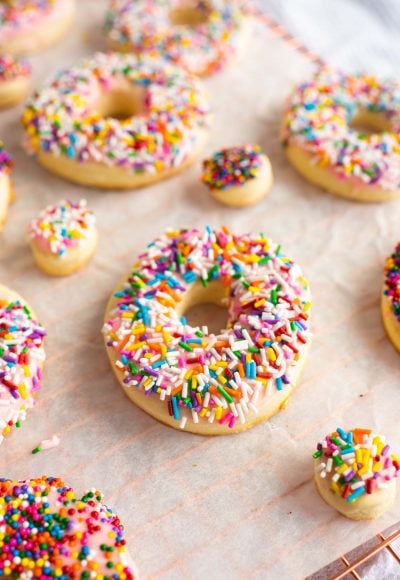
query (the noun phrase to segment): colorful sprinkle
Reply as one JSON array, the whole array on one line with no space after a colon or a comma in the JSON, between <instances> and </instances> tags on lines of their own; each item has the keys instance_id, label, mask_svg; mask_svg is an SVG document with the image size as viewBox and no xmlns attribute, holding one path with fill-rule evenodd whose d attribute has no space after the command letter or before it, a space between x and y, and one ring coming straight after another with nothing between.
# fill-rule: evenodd
<instances>
[{"instance_id":1,"label":"colorful sprinkle","mask_svg":"<svg viewBox=\"0 0 400 580\"><path fill-rule=\"evenodd\" d=\"M22 28L38 18L52 11L55 3L60 0L9 0L0 2L0 40L6 39L8 33L13 30Z\"/></svg>"},{"instance_id":2,"label":"colorful sprinkle","mask_svg":"<svg viewBox=\"0 0 400 580\"><path fill-rule=\"evenodd\" d=\"M230 187L241 186L257 177L263 165L263 161L260 146L248 144L240 147L232 147L223 149L217 152L211 157L203 161L203 172L201 178L202 182L211 189L215 189L222 190Z\"/></svg>"},{"instance_id":3,"label":"colorful sprinkle","mask_svg":"<svg viewBox=\"0 0 400 580\"><path fill-rule=\"evenodd\" d=\"M400 241L391 255L391 256L387 258L385 266L385 284L384 293L388 298L391 304L393 312L399 323L400 321Z\"/></svg>"},{"instance_id":4,"label":"colorful sprinkle","mask_svg":"<svg viewBox=\"0 0 400 580\"><path fill-rule=\"evenodd\" d=\"M327 436L317 444L317 449L313 454L315 461L315 469L318 476L324 479L328 478L332 491L350 502L357 501L364 493L371 494L386 486L393 479L400 476L400 457L390 453L390 447L386 444L384 436L375 434L369 429L357 428L347 432L338 427L336 431Z\"/></svg>"},{"instance_id":5,"label":"colorful sprinkle","mask_svg":"<svg viewBox=\"0 0 400 580\"><path fill-rule=\"evenodd\" d=\"M250 411L256 413L267 397L294 384L292 372L309 338L308 332L309 288L298 266L282 253L274 243L261 235L234 235L226 227L216 231L208 227L203 230L197 229L170 231L150 244L140 257L127 281L115 295L116 305L104 327L107 345L117 356L116 366L123 374L123 383L127 389L134 388L165 401L166 411L178 421L182 416L188 417L183 426L201 422L228 424L232 428L237 420L244 424ZM205 288L211 283L219 283L228 308L228 327L219 334L209 333L207 328L193 328L176 311L186 292L201 283Z\"/></svg>"},{"instance_id":6,"label":"colorful sprinkle","mask_svg":"<svg viewBox=\"0 0 400 580\"><path fill-rule=\"evenodd\" d=\"M34 448L31 453L34 454L38 453L43 450L48 450L58 446L60 444L60 440L58 436L56 435L52 435L54 436L50 439L45 440L41 441L39 445Z\"/></svg>"},{"instance_id":7,"label":"colorful sprinkle","mask_svg":"<svg viewBox=\"0 0 400 580\"><path fill-rule=\"evenodd\" d=\"M2 141L0 141L0 173L9 174L14 164L12 160L12 158L11 154L7 152L4 148L4 145Z\"/></svg>"},{"instance_id":8,"label":"colorful sprinkle","mask_svg":"<svg viewBox=\"0 0 400 580\"><path fill-rule=\"evenodd\" d=\"M26 417L27 410L33 406L36 393L41 387L41 369L45 356L43 345L45 331L38 323L33 320L29 308L18 300L13 301L2 299L0 303L0 443L11 430L13 426L18 426Z\"/></svg>"},{"instance_id":9,"label":"colorful sprinkle","mask_svg":"<svg viewBox=\"0 0 400 580\"><path fill-rule=\"evenodd\" d=\"M16 59L9 55L0 55L0 82L13 80L19 77L28 77L31 73L31 68L27 61L23 59Z\"/></svg>"},{"instance_id":10,"label":"colorful sprinkle","mask_svg":"<svg viewBox=\"0 0 400 580\"><path fill-rule=\"evenodd\" d=\"M362 75L348 76L340 72L325 68L317 72L311 81L300 84L289 99L284 118L283 146L295 145L311 154L318 165L323 166L329 165L342 178L356 178L369 185L377 184L381 189L392 190L400 186L399 140L400 130L400 83L396 81L378 81L374 76ZM349 126L359 111L378 114L391 126L389 131L366 134Z\"/></svg>"},{"instance_id":11,"label":"colorful sprinkle","mask_svg":"<svg viewBox=\"0 0 400 580\"><path fill-rule=\"evenodd\" d=\"M223 69L236 53L244 15L238 2L230 0L214 0L210 3L202 0L191 3L193 18L199 21L193 26L174 23L174 15L177 16L180 7L183 13L185 9L182 3L172 0L111 0L105 26L108 37L112 44L126 45L135 52L165 58L174 63L181 65L187 70L195 74L208 75Z\"/></svg>"},{"instance_id":12,"label":"colorful sprinkle","mask_svg":"<svg viewBox=\"0 0 400 580\"><path fill-rule=\"evenodd\" d=\"M26 146L31 153L46 152L82 162L92 162L118 167L137 174L157 174L180 165L191 156L198 145L199 133L208 126L208 105L202 88L198 81L181 69L160 60L142 59L133 55L112 53L106 54L99 53L79 66L62 72L51 82L36 93L29 101L22 120L26 131ZM122 88L120 83L127 90L143 91L143 103L144 113L121 120L111 116L105 117L96 111L96 104L104 93Z\"/></svg>"},{"instance_id":13,"label":"colorful sprinkle","mask_svg":"<svg viewBox=\"0 0 400 580\"><path fill-rule=\"evenodd\" d=\"M135 575L126 550L122 526L118 517L103 502L103 495L95 489L91 489L80 499L76 497L72 488L66 486L61 479L44 476L38 479L23 481L15 481L0 479L0 576L14 578L31 578L68 580L73 578L103 580L133 580Z\"/></svg>"},{"instance_id":14,"label":"colorful sprinkle","mask_svg":"<svg viewBox=\"0 0 400 580\"><path fill-rule=\"evenodd\" d=\"M77 203L63 200L57 205L46 207L39 215L39 217L32 221L29 228L29 237L37 242L43 250L48 251L61 257L65 256L70 249L78 247L82 244L84 240L93 235L95 228L95 217L92 211L87 208L86 200L81 200Z\"/></svg>"}]
</instances>

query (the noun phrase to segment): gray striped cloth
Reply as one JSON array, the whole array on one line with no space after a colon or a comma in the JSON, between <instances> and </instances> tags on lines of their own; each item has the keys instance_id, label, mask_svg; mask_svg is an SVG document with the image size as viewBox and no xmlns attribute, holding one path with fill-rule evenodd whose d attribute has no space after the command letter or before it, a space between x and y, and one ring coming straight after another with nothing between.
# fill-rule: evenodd
<instances>
[{"instance_id":1,"label":"gray striped cloth","mask_svg":"<svg viewBox=\"0 0 400 580\"><path fill-rule=\"evenodd\" d=\"M265 12L276 20L327 63L348 72L364 71L383 76L400 76L400 0L259 0L258 4Z\"/></svg>"}]
</instances>

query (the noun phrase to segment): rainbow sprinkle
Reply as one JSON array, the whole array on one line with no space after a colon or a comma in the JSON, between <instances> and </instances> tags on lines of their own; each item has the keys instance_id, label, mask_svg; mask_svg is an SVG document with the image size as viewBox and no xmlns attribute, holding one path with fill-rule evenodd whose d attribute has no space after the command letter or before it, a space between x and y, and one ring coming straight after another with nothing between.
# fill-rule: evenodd
<instances>
[{"instance_id":1,"label":"rainbow sprinkle","mask_svg":"<svg viewBox=\"0 0 400 580\"><path fill-rule=\"evenodd\" d=\"M31 68L28 62L24 59L15 59L14 57L7 55L0 55L0 82L13 80L19 77L26 77L30 76L31 72Z\"/></svg>"},{"instance_id":2,"label":"rainbow sprinkle","mask_svg":"<svg viewBox=\"0 0 400 580\"><path fill-rule=\"evenodd\" d=\"M162 61L146 60L130 55L96 53L94 57L86 61L82 65L60 73L55 80L37 92L28 103L23 118L23 124L26 130L26 144L29 151L35 153L42 151L83 162L90 161L118 167L139 174L156 174L180 165L191 155L198 144L199 132L208 124L208 106L200 84L184 71ZM97 101L105 91L111 91L122 81L144 89L146 114L121 120L109 117L105 118L95 112Z\"/></svg>"},{"instance_id":3,"label":"rainbow sprinkle","mask_svg":"<svg viewBox=\"0 0 400 580\"><path fill-rule=\"evenodd\" d=\"M47 207L39 213L39 217L32 221L29 228L29 237L39 244L44 251L48 251L61 257L65 257L69 249L81 246L87 238L93 235L95 228L95 217L92 211L87 208L86 200L81 200L77 203L63 200L59 204Z\"/></svg>"},{"instance_id":4,"label":"rainbow sprinkle","mask_svg":"<svg viewBox=\"0 0 400 580\"><path fill-rule=\"evenodd\" d=\"M0 173L6 174L8 175L11 171L12 168L14 164L12 160L12 157L10 153L4 149L4 145L2 141L0 139Z\"/></svg>"},{"instance_id":5,"label":"rainbow sprinkle","mask_svg":"<svg viewBox=\"0 0 400 580\"><path fill-rule=\"evenodd\" d=\"M234 235L226 228L216 230L186 229L169 232L149 245L146 252L141 255L126 283L115 293L116 305L104 327L107 345L117 357L116 366L122 374L124 387L139 389L148 396L156 396L165 402L166 411L185 428L187 422L218 422L233 428L236 422L246 423L249 413L256 413L267 397L294 384L292 372L309 340L308 328L309 288L298 266L281 252L281 248L262 235ZM192 328L177 311L180 303L193 284L206 286L219 283L225 294L228 313L228 328L217 335L208 332L206 327Z\"/></svg>"},{"instance_id":6,"label":"rainbow sprinkle","mask_svg":"<svg viewBox=\"0 0 400 580\"><path fill-rule=\"evenodd\" d=\"M213 156L203 161L203 172L200 180L211 189L223 190L230 187L241 186L247 183L257 177L263 165L263 161L260 146L247 144L240 147L235 147L225 148L213 154Z\"/></svg>"},{"instance_id":7,"label":"rainbow sprinkle","mask_svg":"<svg viewBox=\"0 0 400 580\"><path fill-rule=\"evenodd\" d=\"M45 358L43 346L43 340L46 333L39 323L33 320L29 308L19 300L12 300L0 299L0 444L14 426L19 427L21 422L26 418L26 411L33 406L36 393L41 387L41 367Z\"/></svg>"},{"instance_id":8,"label":"rainbow sprinkle","mask_svg":"<svg viewBox=\"0 0 400 580\"><path fill-rule=\"evenodd\" d=\"M316 461L315 466L316 472L320 478L329 478L331 490L345 499L349 502L355 501L365 493L370 494L377 492L393 479L400 476L400 458L390 453L390 447L385 441L385 437L374 433L369 429L356 428L347 432L338 427L336 431L328 435L318 444L313 456Z\"/></svg>"},{"instance_id":9,"label":"rainbow sprinkle","mask_svg":"<svg viewBox=\"0 0 400 580\"><path fill-rule=\"evenodd\" d=\"M289 99L284 117L283 146L295 145L311 154L316 164L323 166L329 166L342 178L355 178L368 185L376 185L385 190L392 190L400 186L400 149L399 145L400 127L400 82L396 81L379 82L374 76L364 75L348 76L342 73L328 69L322 69L309 81L298 86ZM359 110L378 113L390 123L391 132L365 134L351 128L349 124Z\"/></svg>"},{"instance_id":10,"label":"rainbow sprinkle","mask_svg":"<svg viewBox=\"0 0 400 580\"><path fill-rule=\"evenodd\" d=\"M37 19L38 17L51 11L58 0L8 0L4 2L0 2L0 41L4 41L2 37L8 33L9 29L15 29L22 28L33 20Z\"/></svg>"},{"instance_id":11,"label":"rainbow sprinkle","mask_svg":"<svg viewBox=\"0 0 400 580\"><path fill-rule=\"evenodd\" d=\"M391 256L387 258L385 266L385 284L384 293L388 298L391 303L393 312L399 323L400 321L400 241L391 255Z\"/></svg>"},{"instance_id":12,"label":"rainbow sprinkle","mask_svg":"<svg viewBox=\"0 0 400 580\"><path fill-rule=\"evenodd\" d=\"M210 3L199 0L191 4L203 21L196 26L174 25L171 21L171 13L182 6L182 2L175 0L135 0L111 0L107 14L105 27L110 42L129 46L133 51L158 57L162 56L172 62L181 65L187 70L196 74L208 75L222 70L236 53L244 15L238 1L226 0L214 0Z\"/></svg>"},{"instance_id":13,"label":"rainbow sprinkle","mask_svg":"<svg viewBox=\"0 0 400 580\"><path fill-rule=\"evenodd\" d=\"M126 542L123 536L123 528L118 517L103 502L103 495L94 488L78 499L71 487L66 486L60 478L42 476L41 478L23 481L15 481L0 479L0 576L14 578L36 578L44 580L55 578L62 580L80 579L109 580L133 580L134 575L125 546Z\"/></svg>"}]
</instances>

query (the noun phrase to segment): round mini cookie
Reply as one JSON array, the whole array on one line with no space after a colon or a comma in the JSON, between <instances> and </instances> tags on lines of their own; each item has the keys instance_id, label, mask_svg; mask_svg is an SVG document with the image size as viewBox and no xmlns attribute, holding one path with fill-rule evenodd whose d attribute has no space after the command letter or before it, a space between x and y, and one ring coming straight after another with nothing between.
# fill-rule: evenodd
<instances>
[{"instance_id":1,"label":"round mini cookie","mask_svg":"<svg viewBox=\"0 0 400 580\"><path fill-rule=\"evenodd\" d=\"M23 119L26 132L26 143L28 150L36 154L39 162L49 170L73 182L106 189L129 189L149 184L179 172L195 160L207 139L209 115L208 104L201 84L182 69L159 60L138 58L132 55L98 53L80 65L62 73L36 93L28 103Z\"/></svg>"},{"instance_id":2,"label":"round mini cookie","mask_svg":"<svg viewBox=\"0 0 400 580\"><path fill-rule=\"evenodd\" d=\"M126 52L146 53L154 56L162 56L173 62L183 66L186 70L201 76L209 75L221 70L235 57L240 47L245 26L245 17L239 2L235 0L198 0L190 2L178 0L111 0L106 19L106 32L110 49Z\"/></svg>"},{"instance_id":3,"label":"round mini cookie","mask_svg":"<svg viewBox=\"0 0 400 580\"><path fill-rule=\"evenodd\" d=\"M378 518L391 507L394 502L396 494L396 478L400 476L400 457L392 454L384 436L373 433L370 429L355 428L346 432L340 427L334 432L329 434L317 444L317 448L313 455L315 461L314 466L314 480L320 496L332 507L348 518L356 520L365 520Z\"/></svg>"},{"instance_id":4,"label":"round mini cookie","mask_svg":"<svg viewBox=\"0 0 400 580\"><path fill-rule=\"evenodd\" d=\"M14 106L22 101L28 93L31 73L31 68L25 60L15 58L7 55L0 56L0 108L6 108Z\"/></svg>"},{"instance_id":5,"label":"round mini cookie","mask_svg":"<svg viewBox=\"0 0 400 580\"><path fill-rule=\"evenodd\" d=\"M0 479L0 576L8 578L38 578L43 579L58 578L62 580L78 579L111 580L133 580L138 578L136 568L127 550L122 525L118 517L103 501L103 494L93 488L80 497L59 478L43 476L39 478L19 481L15 480Z\"/></svg>"},{"instance_id":6,"label":"round mini cookie","mask_svg":"<svg viewBox=\"0 0 400 580\"><path fill-rule=\"evenodd\" d=\"M0 3L0 53L7 53L16 56L34 52L58 42L71 26L75 13L75 0L7 0Z\"/></svg>"},{"instance_id":7,"label":"round mini cookie","mask_svg":"<svg viewBox=\"0 0 400 580\"><path fill-rule=\"evenodd\" d=\"M385 276L381 301L381 308L383 323L389 337L396 349L400 352L400 241L395 248L393 253L387 258L385 266Z\"/></svg>"},{"instance_id":8,"label":"round mini cookie","mask_svg":"<svg viewBox=\"0 0 400 580\"><path fill-rule=\"evenodd\" d=\"M203 172L201 178L202 182L209 188L212 195L220 202L233 207L242 207L255 204L265 197L272 187L273 180L271 164L267 156L262 153L259 146L247 144L242 146L226 148L216 152L209 158L203 161Z\"/></svg>"},{"instance_id":9,"label":"round mini cookie","mask_svg":"<svg viewBox=\"0 0 400 580\"><path fill-rule=\"evenodd\" d=\"M398 145L400 134L400 81L381 81L370 75L348 75L328 69L322 69L309 81L301 83L289 98L283 120L283 143L288 158L293 165L306 179L328 191L357 201L370 202L388 201L400 197L400 149Z\"/></svg>"},{"instance_id":10,"label":"round mini cookie","mask_svg":"<svg viewBox=\"0 0 400 580\"><path fill-rule=\"evenodd\" d=\"M6 219L9 206L14 200L14 196L10 174L13 163L11 155L4 149L4 145L2 141L0 141L0 231L3 229Z\"/></svg>"},{"instance_id":11,"label":"round mini cookie","mask_svg":"<svg viewBox=\"0 0 400 580\"><path fill-rule=\"evenodd\" d=\"M262 235L234 235L225 228L218 230L207 228L170 231L150 244L131 271L118 285L107 306L104 333L108 354L114 371L126 394L135 404L166 425L205 435L219 435L243 431L265 420L282 408L296 385L309 345L308 323L310 302L309 287L298 266L282 253L281 248ZM228 317L227 327L217 334L212 333L205 327L193 327L185 320L184 313L194 305L207 302L226 305Z\"/></svg>"},{"instance_id":12,"label":"round mini cookie","mask_svg":"<svg viewBox=\"0 0 400 580\"><path fill-rule=\"evenodd\" d=\"M25 420L27 411L33 407L36 394L41 387L42 375L42 369L45 357L43 342L46 333L43 328L35 319L35 315L27 304L18 294L4 286L0 285L0 423L0 444L13 427L20 427L21 422Z\"/></svg>"},{"instance_id":13,"label":"round mini cookie","mask_svg":"<svg viewBox=\"0 0 400 580\"><path fill-rule=\"evenodd\" d=\"M87 208L86 200L81 200L77 203L63 200L59 204L47 207L40 213L38 218L32 221L29 228L29 236L34 259L39 268L48 274L56 276L63 276L71 274L82 268L92 257L97 247L98 237L94 213Z\"/></svg>"}]
</instances>

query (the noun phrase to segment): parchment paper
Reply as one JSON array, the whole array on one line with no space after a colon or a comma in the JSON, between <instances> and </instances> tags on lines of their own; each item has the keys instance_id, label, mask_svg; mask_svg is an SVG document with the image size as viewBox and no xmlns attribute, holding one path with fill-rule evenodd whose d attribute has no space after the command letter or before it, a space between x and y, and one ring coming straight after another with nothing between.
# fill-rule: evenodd
<instances>
[{"instance_id":1,"label":"parchment paper","mask_svg":"<svg viewBox=\"0 0 400 580\"><path fill-rule=\"evenodd\" d=\"M243 210L228 209L214 202L198 182L200 163L178 177L136 192L119 193L85 190L49 175L21 150L20 109L0 114L0 135L16 157L14 176L17 199L0 242L0 281L18 291L30 302L48 331L44 387L24 426L5 441L0 450L0 475L25 479L45 473L61 476L81 492L96 485L123 520L132 555L137 560L143 578L298 578L310 573L400 519L400 504L376 523L348 522L321 501L313 488L311 452L317 439L338 425L367 425L385 433L395 448L399 449L400 359L386 337L380 320L379 307L383 262L399 238L400 203L366 206L336 198L308 184L289 166L279 144L278 131L283 101L293 84L311 73L311 65L280 41L273 38L263 26L255 24L242 59L227 72L206 81L215 115L207 154L221 146L253 141L260 143L272 160L276 183L271 194L261 205ZM140 411L123 395L110 370L100 333L106 302L117 280L129 268L146 243L170 226L224 224L237 231L261 230L282 244L287 253L300 263L310 281L313 297L313 344L302 380L288 407L270 421L236 437L204 438L168 429ZM35 269L26 240L27 223L42 207L63 197L86 198L98 217L101 244L93 261L80 274L55 281ZM105 47L100 31L105 1L80 1L77 26L63 43L31 59L35 68L35 84L84 55ZM30 451L42 440L56 433L63 439L59 448L31 456Z\"/></svg>"}]
</instances>

